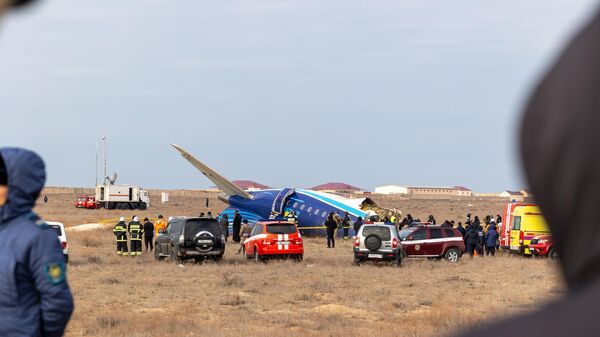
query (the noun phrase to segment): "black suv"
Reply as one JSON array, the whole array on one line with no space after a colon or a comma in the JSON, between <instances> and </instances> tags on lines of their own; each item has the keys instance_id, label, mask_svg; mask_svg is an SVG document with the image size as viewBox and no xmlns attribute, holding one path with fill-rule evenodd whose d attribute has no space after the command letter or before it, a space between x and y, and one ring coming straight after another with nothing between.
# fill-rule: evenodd
<instances>
[{"instance_id":1,"label":"black suv","mask_svg":"<svg viewBox=\"0 0 600 337\"><path fill-rule=\"evenodd\" d=\"M158 261L168 257L172 260L177 261L187 259L194 259L198 261L209 259L216 261L220 261L224 255L225 249L225 237L217 220L212 218L194 218L178 217L170 220L165 230L160 232L156 239L155 252L155 257Z\"/></svg>"}]
</instances>

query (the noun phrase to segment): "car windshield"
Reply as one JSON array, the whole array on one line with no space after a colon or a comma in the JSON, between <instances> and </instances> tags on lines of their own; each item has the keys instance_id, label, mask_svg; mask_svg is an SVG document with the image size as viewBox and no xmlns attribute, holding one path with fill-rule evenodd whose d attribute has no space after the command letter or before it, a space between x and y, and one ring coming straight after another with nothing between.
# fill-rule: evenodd
<instances>
[{"instance_id":1,"label":"car windshield","mask_svg":"<svg viewBox=\"0 0 600 337\"><path fill-rule=\"evenodd\" d=\"M376 235L380 237L382 241L388 241L391 239L391 235L390 228L386 226L365 226L362 233L365 237L372 235Z\"/></svg>"},{"instance_id":2,"label":"car windshield","mask_svg":"<svg viewBox=\"0 0 600 337\"><path fill-rule=\"evenodd\" d=\"M197 220L188 220L185 225L185 233L190 236L194 236L196 234L201 231L207 231L211 232L214 236L221 236L221 227L217 221Z\"/></svg>"},{"instance_id":3,"label":"car windshield","mask_svg":"<svg viewBox=\"0 0 600 337\"><path fill-rule=\"evenodd\" d=\"M410 228L408 229L404 229L399 232L399 236L401 240L404 240L418 228Z\"/></svg>"},{"instance_id":4,"label":"car windshield","mask_svg":"<svg viewBox=\"0 0 600 337\"><path fill-rule=\"evenodd\" d=\"M58 236L61 236L62 234L62 230L60 226L58 225L49 225L49 227L53 228L57 233Z\"/></svg>"},{"instance_id":5,"label":"car windshield","mask_svg":"<svg viewBox=\"0 0 600 337\"><path fill-rule=\"evenodd\" d=\"M267 227L267 233L274 234L291 234L296 233L296 226L293 224L269 224L265 227Z\"/></svg>"}]
</instances>

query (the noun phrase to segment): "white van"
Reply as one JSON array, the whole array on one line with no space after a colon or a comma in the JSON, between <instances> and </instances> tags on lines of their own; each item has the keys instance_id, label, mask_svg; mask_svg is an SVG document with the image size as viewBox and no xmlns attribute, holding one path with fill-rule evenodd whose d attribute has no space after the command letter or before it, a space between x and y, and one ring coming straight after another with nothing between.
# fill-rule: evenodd
<instances>
[{"instance_id":1,"label":"white van","mask_svg":"<svg viewBox=\"0 0 600 337\"><path fill-rule=\"evenodd\" d=\"M68 247L66 234L64 226L64 224L59 222L47 222L48 226L56 231L58 237L61 243L62 248L65 261L66 262L68 262Z\"/></svg>"}]
</instances>

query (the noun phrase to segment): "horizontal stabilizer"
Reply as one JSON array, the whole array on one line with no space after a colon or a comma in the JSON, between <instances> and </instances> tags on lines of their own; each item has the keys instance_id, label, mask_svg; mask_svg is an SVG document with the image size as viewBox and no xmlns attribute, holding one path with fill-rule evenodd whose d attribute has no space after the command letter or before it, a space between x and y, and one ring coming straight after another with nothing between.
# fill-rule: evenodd
<instances>
[{"instance_id":1,"label":"horizontal stabilizer","mask_svg":"<svg viewBox=\"0 0 600 337\"><path fill-rule=\"evenodd\" d=\"M197 169L202 173L220 189L226 194L230 196L236 195L247 199L251 199L253 195L251 195L228 180L201 162L196 158L178 145L171 144L181 155L185 159L193 165Z\"/></svg>"}]
</instances>

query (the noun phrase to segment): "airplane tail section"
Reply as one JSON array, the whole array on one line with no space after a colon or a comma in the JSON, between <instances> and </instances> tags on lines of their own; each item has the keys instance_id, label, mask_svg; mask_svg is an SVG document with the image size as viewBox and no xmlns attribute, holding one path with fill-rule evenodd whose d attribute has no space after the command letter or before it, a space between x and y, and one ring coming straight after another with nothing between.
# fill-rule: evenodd
<instances>
[{"instance_id":1,"label":"airplane tail section","mask_svg":"<svg viewBox=\"0 0 600 337\"><path fill-rule=\"evenodd\" d=\"M236 195L248 199L252 199L252 195L251 195L228 180L207 166L185 150L179 146L174 144L170 144L181 154L181 156L193 165L197 169L203 174L228 196Z\"/></svg>"}]
</instances>

